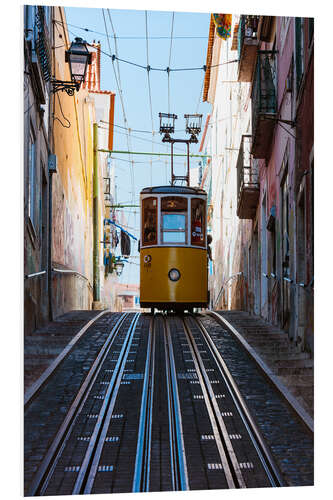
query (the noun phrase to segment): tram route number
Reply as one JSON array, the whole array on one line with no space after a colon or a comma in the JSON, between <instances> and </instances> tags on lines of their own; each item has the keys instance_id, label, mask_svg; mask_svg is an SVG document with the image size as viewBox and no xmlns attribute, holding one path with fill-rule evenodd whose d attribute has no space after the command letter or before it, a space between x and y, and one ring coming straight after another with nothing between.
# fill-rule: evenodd
<instances>
[{"instance_id":1,"label":"tram route number","mask_svg":"<svg viewBox=\"0 0 333 500\"><path fill-rule=\"evenodd\" d=\"M144 258L144 267L146 268L150 268L151 266L151 262L152 258L151 255L145 255Z\"/></svg>"}]
</instances>

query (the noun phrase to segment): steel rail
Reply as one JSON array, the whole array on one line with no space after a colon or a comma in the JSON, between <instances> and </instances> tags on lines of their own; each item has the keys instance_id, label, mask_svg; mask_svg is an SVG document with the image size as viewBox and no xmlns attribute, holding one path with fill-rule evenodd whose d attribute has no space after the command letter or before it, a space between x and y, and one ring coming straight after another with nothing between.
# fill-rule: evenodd
<instances>
[{"instance_id":1,"label":"steel rail","mask_svg":"<svg viewBox=\"0 0 333 500\"><path fill-rule=\"evenodd\" d=\"M143 386L140 415L139 428L137 446L134 476L132 488L132 492L149 492L150 468L151 444L152 434L152 423L153 407L154 385L155 359L155 345L154 322L154 317L150 321L147 354Z\"/></svg>"},{"instance_id":2,"label":"steel rail","mask_svg":"<svg viewBox=\"0 0 333 500\"><path fill-rule=\"evenodd\" d=\"M171 338L170 329L167 319L164 316L164 330L165 334L164 339L166 363L166 375L169 421L169 432L170 452L172 475L173 491L185 490L189 490L189 484L183 433L182 419L181 414L176 371Z\"/></svg>"},{"instance_id":3,"label":"steel rail","mask_svg":"<svg viewBox=\"0 0 333 500\"><path fill-rule=\"evenodd\" d=\"M100 459L109 427L116 400L130 349L138 320L141 313L136 313L132 321L122 348L110 382L92 435L82 464L73 490L71 494L78 494L82 493L87 494L91 493L97 472Z\"/></svg>"},{"instance_id":4,"label":"steel rail","mask_svg":"<svg viewBox=\"0 0 333 500\"><path fill-rule=\"evenodd\" d=\"M215 395L204 365L202 358L197 347L190 328L187 323L187 319L183 319L183 323L184 329L190 349L201 387L214 434L215 440L222 463L223 469L227 482L229 488L247 488L240 469L238 461L235 453L225 424L215 397Z\"/></svg>"},{"instance_id":5,"label":"steel rail","mask_svg":"<svg viewBox=\"0 0 333 500\"><path fill-rule=\"evenodd\" d=\"M225 318L214 311L209 311L208 314L215 319L215 321L224 327L228 328L234 337L242 346L246 350L248 354L254 361L266 378L276 389L285 400L293 411L311 434L314 432L314 423L313 419L304 409L297 400L295 396L293 396L287 387L280 381L278 377L268 366L242 336L230 322L225 319Z\"/></svg>"},{"instance_id":6,"label":"steel rail","mask_svg":"<svg viewBox=\"0 0 333 500\"><path fill-rule=\"evenodd\" d=\"M33 384L33 385L28 388L24 396L24 407L27 408L27 406L37 394L41 388L50 377L55 371L62 362L70 353L78 341L87 330L94 323L103 315L109 311L105 310L98 314L93 318L87 322L85 326L80 329L80 330L51 364Z\"/></svg>"},{"instance_id":7,"label":"steel rail","mask_svg":"<svg viewBox=\"0 0 333 500\"><path fill-rule=\"evenodd\" d=\"M27 496L43 495L46 489L55 467L74 426L76 419L80 412L88 396L100 370L109 352L113 342L121 326L129 313L124 313L119 319L111 331L104 345L101 349L98 355L81 386L79 391L74 400L43 460L34 477L28 492Z\"/></svg>"},{"instance_id":8,"label":"steel rail","mask_svg":"<svg viewBox=\"0 0 333 500\"><path fill-rule=\"evenodd\" d=\"M250 438L256 450L260 460L266 472L268 479L273 487L285 486L285 485L278 467L269 449L244 400L226 364L211 338L208 332L202 323L198 318L193 317L198 325L215 360L221 375L227 387L242 420L246 428Z\"/></svg>"}]
</instances>

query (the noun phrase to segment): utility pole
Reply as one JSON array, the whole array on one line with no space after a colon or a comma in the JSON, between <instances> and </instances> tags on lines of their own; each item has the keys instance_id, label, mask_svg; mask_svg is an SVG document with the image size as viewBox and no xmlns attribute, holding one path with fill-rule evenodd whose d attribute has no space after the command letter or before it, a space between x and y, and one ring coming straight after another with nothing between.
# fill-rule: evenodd
<instances>
[{"instance_id":1,"label":"utility pole","mask_svg":"<svg viewBox=\"0 0 333 500\"><path fill-rule=\"evenodd\" d=\"M101 309L102 305L100 301L100 272L99 249L99 200L98 168L98 126L96 122L93 125L93 300L92 309Z\"/></svg>"}]
</instances>

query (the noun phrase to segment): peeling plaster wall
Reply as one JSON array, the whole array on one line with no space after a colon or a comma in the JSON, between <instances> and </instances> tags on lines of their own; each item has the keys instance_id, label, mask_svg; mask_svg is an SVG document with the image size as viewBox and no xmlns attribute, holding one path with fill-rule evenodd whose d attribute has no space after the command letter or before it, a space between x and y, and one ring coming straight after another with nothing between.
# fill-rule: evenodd
<instances>
[{"instance_id":1,"label":"peeling plaster wall","mask_svg":"<svg viewBox=\"0 0 333 500\"><path fill-rule=\"evenodd\" d=\"M211 119L204 145L212 157L213 214L212 218L214 271L210 283L214 308L245 309L255 314L259 314L273 324L287 329L291 340L302 348L313 351L313 295L304 292L297 284L300 258L297 252L297 242L300 237L305 239L306 279L308 284L313 277L313 202L313 176L311 172L313 153L313 61L309 55L309 47L305 52L305 73L303 87L297 98L286 89L286 80L290 70L295 51L295 20L291 17L284 25L279 17L276 24L277 80L279 118L294 121L297 108L297 128L291 128L284 122L275 125L267 160L259 160L260 193L256 215L253 220L240 220L236 215L237 205L236 168L237 156L242 134L251 134L251 84L243 83L226 84L228 80L237 81L237 68L226 65L218 68L217 76L210 83L209 95L212 99ZM283 280L282 255L283 236L282 231L282 211L281 184L288 170L288 202L289 262L291 285L287 285L290 289L290 314L287 324L283 312L283 286L287 283ZM296 202L304 188L306 229L302 234L297 226L298 208ZM230 41L224 41L215 49L215 54L219 53L219 64L234 58ZM274 206L275 208L275 234L267 229L266 224ZM273 44L261 43L260 50L272 50ZM269 275L274 272L278 279L264 277L263 272ZM309 41L305 38L305 46L310 47ZM275 267L273 262L275 252Z\"/></svg>"},{"instance_id":2,"label":"peeling plaster wall","mask_svg":"<svg viewBox=\"0 0 333 500\"><path fill-rule=\"evenodd\" d=\"M54 145L58 163L58 172L53 177L53 225L52 230L53 246L52 251L53 267L75 271L78 274L67 274L55 273L53 279L54 316L56 316L71 309L85 309L91 307L93 274L93 206L92 202L93 180L93 124L96 120L94 100L89 98L88 90L82 89L71 96L60 92L55 100ZM56 62L57 76L69 81L69 70L64 57L65 48L59 49ZM99 165L99 184L100 188L99 211L100 242L103 238L103 224L104 210L102 169ZM102 253L101 249L100 261L101 265L101 286L103 286L104 272ZM55 10L61 20L62 7ZM55 41L57 46L63 44L64 33L63 38Z\"/></svg>"}]
</instances>

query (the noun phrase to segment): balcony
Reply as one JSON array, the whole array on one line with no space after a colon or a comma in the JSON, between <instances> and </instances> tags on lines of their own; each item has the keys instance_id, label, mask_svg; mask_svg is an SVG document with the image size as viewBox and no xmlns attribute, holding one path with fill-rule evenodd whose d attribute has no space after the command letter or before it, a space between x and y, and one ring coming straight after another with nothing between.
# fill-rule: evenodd
<instances>
[{"instance_id":1,"label":"balcony","mask_svg":"<svg viewBox=\"0 0 333 500\"><path fill-rule=\"evenodd\" d=\"M273 51L258 51L257 61L253 84L251 97L252 103L252 129L253 143L251 152L254 158L267 159L269 156L273 133L275 127L277 114L276 69L276 53Z\"/></svg>"},{"instance_id":2,"label":"balcony","mask_svg":"<svg viewBox=\"0 0 333 500\"><path fill-rule=\"evenodd\" d=\"M259 186L259 172L257 160L253 160L251 153L251 148L252 136L248 135L243 135L241 141L237 163L237 192L238 196L237 215L240 219L253 219L255 216L259 198L260 191Z\"/></svg>"},{"instance_id":3,"label":"balcony","mask_svg":"<svg viewBox=\"0 0 333 500\"><path fill-rule=\"evenodd\" d=\"M243 16L240 17L238 29L238 56L239 60L238 77L238 81L243 82L251 82L256 62L258 42L257 36L257 29L259 20L259 16Z\"/></svg>"}]
</instances>

